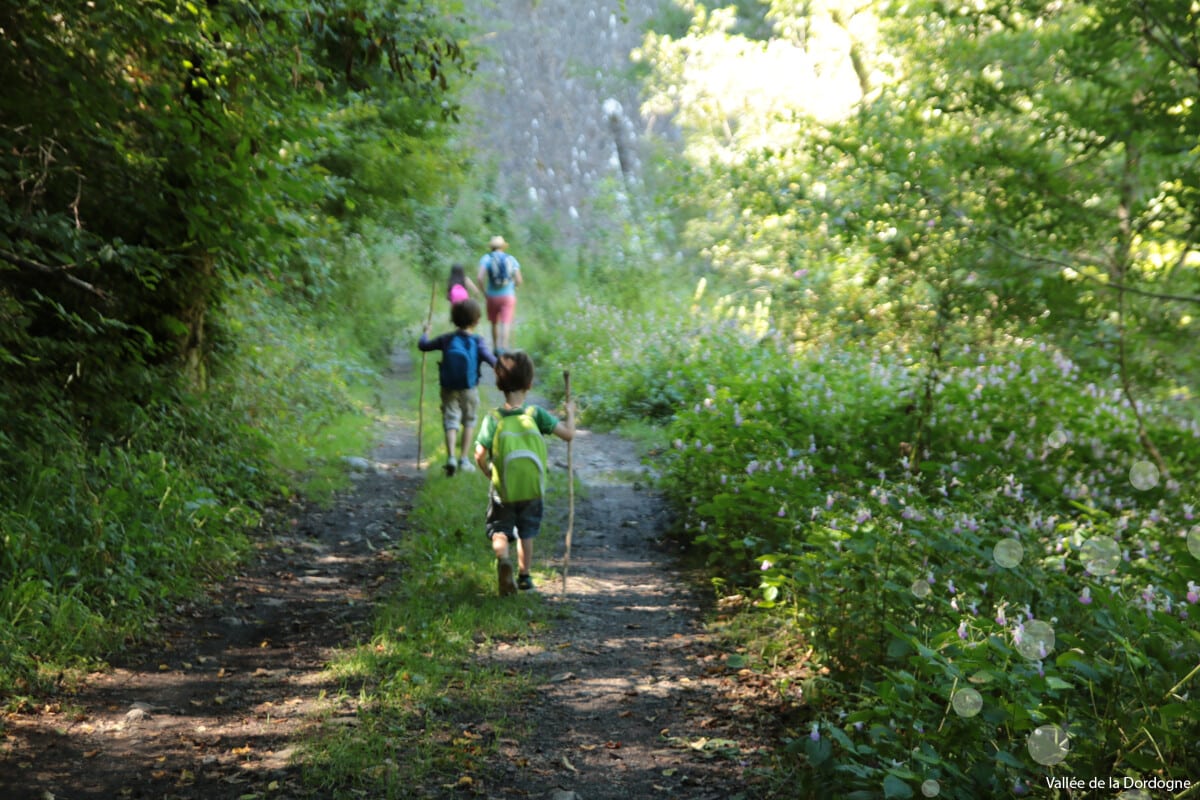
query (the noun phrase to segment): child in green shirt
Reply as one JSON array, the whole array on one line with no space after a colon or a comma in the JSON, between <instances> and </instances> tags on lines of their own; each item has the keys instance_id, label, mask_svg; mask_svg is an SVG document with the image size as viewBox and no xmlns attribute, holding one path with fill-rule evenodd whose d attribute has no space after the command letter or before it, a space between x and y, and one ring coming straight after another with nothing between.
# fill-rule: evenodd
<instances>
[{"instance_id":1,"label":"child in green shirt","mask_svg":"<svg viewBox=\"0 0 1200 800\"><path fill-rule=\"evenodd\" d=\"M502 596L533 588L530 570L533 553L533 538L539 532L542 519L546 462L544 436L552 434L568 442L575 436L575 408L573 402L567 402L565 423L540 406L526 403L526 395L533 385L534 365L526 352L518 350L498 356L495 368L497 387L505 394L505 404L483 418L475 442L475 460L480 469L491 476L485 528L496 557L500 592ZM518 574L515 582L508 547L513 540L517 542Z\"/></svg>"}]
</instances>

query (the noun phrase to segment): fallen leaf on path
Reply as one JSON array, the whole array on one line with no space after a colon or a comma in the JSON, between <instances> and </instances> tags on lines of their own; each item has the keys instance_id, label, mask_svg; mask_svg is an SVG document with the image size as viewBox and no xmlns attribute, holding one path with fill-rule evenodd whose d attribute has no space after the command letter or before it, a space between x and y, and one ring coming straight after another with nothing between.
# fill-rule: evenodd
<instances>
[{"instance_id":1,"label":"fallen leaf on path","mask_svg":"<svg viewBox=\"0 0 1200 800\"><path fill-rule=\"evenodd\" d=\"M568 759L565 755L562 758L562 764L568 769L573 772L578 772L578 770Z\"/></svg>"}]
</instances>

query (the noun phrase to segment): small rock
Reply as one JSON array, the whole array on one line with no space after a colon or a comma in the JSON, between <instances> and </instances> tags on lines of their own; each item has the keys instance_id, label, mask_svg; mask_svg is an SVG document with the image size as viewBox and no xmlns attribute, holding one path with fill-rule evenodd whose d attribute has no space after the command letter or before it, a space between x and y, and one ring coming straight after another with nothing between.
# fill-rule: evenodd
<instances>
[{"instance_id":1,"label":"small rock","mask_svg":"<svg viewBox=\"0 0 1200 800\"><path fill-rule=\"evenodd\" d=\"M372 462L365 458L356 456L348 456L343 459L345 464L352 470L359 472L369 472L373 470Z\"/></svg>"}]
</instances>

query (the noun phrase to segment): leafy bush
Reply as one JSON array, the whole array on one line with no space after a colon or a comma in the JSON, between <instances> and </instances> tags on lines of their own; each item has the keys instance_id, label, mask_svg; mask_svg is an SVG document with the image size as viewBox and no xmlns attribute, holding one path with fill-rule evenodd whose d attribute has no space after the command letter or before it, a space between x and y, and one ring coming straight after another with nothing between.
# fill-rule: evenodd
<instances>
[{"instance_id":1,"label":"leafy bush","mask_svg":"<svg viewBox=\"0 0 1200 800\"><path fill-rule=\"evenodd\" d=\"M16 416L6 434L13 454L0 471L0 688L27 687L41 675L103 656L130 639L153 637L156 619L180 598L194 594L203 583L231 568L248 549L247 534L270 502L304 485L312 491L327 491L333 480L345 481L342 455L363 452L368 428L360 396L374 385L375 372L348 326L316 325L312 316L297 315L295 305L250 282L228 300L221 319L214 321L217 352L208 392L198 395L181 390L169 377L144 376L145 389L109 399L103 422L76 419L72 405L42 405L40 420ZM326 484L310 487L308 476L320 465L327 467ZM155 399L144 407L135 401L144 397Z\"/></svg>"},{"instance_id":2,"label":"leafy bush","mask_svg":"<svg viewBox=\"0 0 1200 800\"><path fill-rule=\"evenodd\" d=\"M682 334L662 348L675 354L657 380L681 400L668 420L662 486L681 511L679 537L707 557L731 589L754 590L758 613L775 616L774 639L784 630L815 652L831 674L792 687L781 762L793 786L809 796L911 797L920 789L946 797L994 796L1045 789L1048 776L1189 779L1200 762L1200 726L1186 707L1200 652L1200 633L1188 608L1200 599L1200 533L1195 486L1162 475L1140 446L1136 421L1119 393L1088 382L1059 350L1009 339L984 352L965 347L932 365L918 358L816 349L795 353L774 333L750 336L745 321ZM1172 476L1194 474L1200 459L1200 426L1182 407L1167 404L1140 407L1154 440L1171 443L1165 464ZM605 387L637 387L650 357ZM775 650L804 652L773 640Z\"/></svg>"}]
</instances>

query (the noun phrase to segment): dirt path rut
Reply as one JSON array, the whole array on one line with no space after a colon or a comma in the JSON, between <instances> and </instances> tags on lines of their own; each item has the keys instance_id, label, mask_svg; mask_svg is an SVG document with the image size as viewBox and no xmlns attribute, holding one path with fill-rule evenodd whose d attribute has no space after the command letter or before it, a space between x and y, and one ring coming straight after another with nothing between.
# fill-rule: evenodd
<instances>
[{"instance_id":1,"label":"dirt path rut","mask_svg":"<svg viewBox=\"0 0 1200 800\"><path fill-rule=\"evenodd\" d=\"M741 678L726 668L705 627L704 591L699 583L678 572L678 565L660 540L669 519L664 502L644 484L631 444L615 436L584 432L576 439L576 472L585 488L579 501L565 596L558 581L541 590L569 607L569 619L530 646L501 648L481 656L533 671L543 681L535 701L523 711L536 734L528 741L508 745L500 790L487 796L525 796L558 800L623 800L662 797L707 799L749 797L750 770L760 762L761 749L752 706L738 701Z\"/></svg>"}]
</instances>

